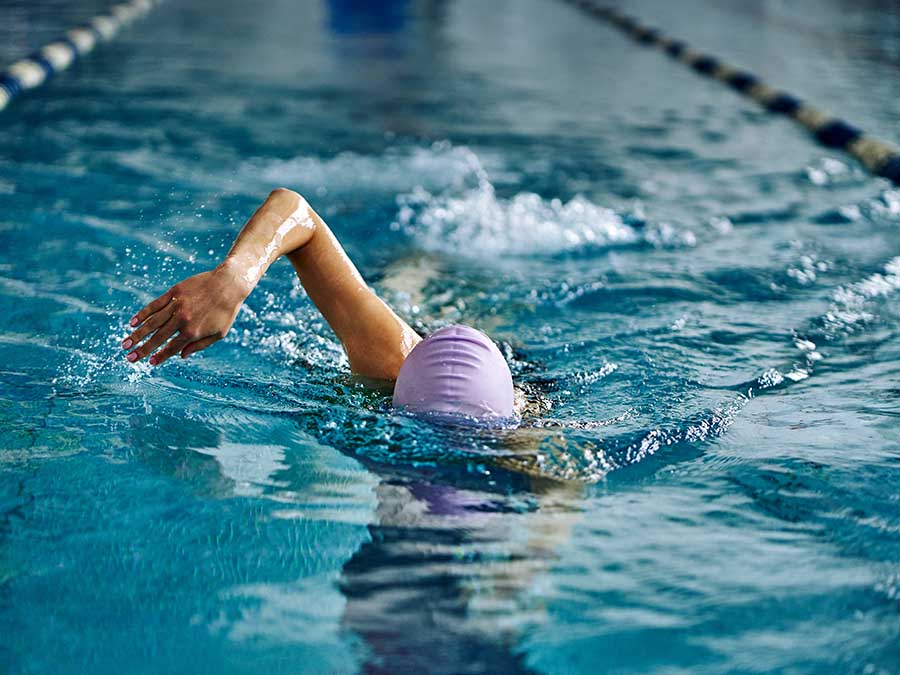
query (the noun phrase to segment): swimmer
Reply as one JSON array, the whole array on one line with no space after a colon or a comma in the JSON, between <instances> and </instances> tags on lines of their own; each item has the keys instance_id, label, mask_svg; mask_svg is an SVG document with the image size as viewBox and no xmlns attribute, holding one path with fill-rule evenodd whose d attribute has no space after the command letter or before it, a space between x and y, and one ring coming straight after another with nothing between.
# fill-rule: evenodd
<instances>
[{"instance_id":1,"label":"swimmer","mask_svg":"<svg viewBox=\"0 0 900 675\"><path fill-rule=\"evenodd\" d=\"M130 363L149 357L149 364L157 366L178 353L183 359L214 344L229 332L240 307L272 263L284 254L290 261L307 293L341 342L353 373L372 379L394 381L394 407L418 414L497 420L513 418L515 396L510 370L500 351L486 335L468 326L448 326L423 339L370 289L330 229L300 194L281 187L273 191L241 230L224 261L212 270L184 279L144 307L129 320L134 330L122 343Z\"/></svg>"}]
</instances>

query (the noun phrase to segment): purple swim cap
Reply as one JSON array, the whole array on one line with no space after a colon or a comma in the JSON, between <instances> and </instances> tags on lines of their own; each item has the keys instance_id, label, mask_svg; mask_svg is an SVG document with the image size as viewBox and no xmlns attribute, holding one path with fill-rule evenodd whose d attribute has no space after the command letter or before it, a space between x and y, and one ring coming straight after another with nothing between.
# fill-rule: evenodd
<instances>
[{"instance_id":1,"label":"purple swim cap","mask_svg":"<svg viewBox=\"0 0 900 675\"><path fill-rule=\"evenodd\" d=\"M454 325L440 329L418 344L409 354L401 367L394 390L393 406L415 413L432 413L480 418L509 418L513 416L514 393L511 374L505 359L491 340L481 332L466 326Z\"/></svg>"}]
</instances>

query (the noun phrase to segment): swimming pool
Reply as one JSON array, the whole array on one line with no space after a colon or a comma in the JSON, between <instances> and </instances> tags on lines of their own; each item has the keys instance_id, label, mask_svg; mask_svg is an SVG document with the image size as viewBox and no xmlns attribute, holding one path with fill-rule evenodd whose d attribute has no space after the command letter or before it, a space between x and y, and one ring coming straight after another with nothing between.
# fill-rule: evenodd
<instances>
[{"instance_id":1,"label":"swimming pool","mask_svg":"<svg viewBox=\"0 0 900 675\"><path fill-rule=\"evenodd\" d=\"M803 131L558 2L386 2L375 15L348 1L303 4L274 0L248 14L245 2L168 2L43 89L22 97L0 117L0 636L0 669L6 672L337 672L856 672L889 673L900 669L900 490L897 486L900 401L900 194L844 156L816 146ZM196 358L154 369L126 364L118 346L132 311L173 282L220 259L237 229L270 189L282 184L302 192L331 225L377 291L422 331L463 320L488 332L504 349L518 383L551 408L517 430L476 432L435 427L390 414L387 395L352 380L339 347L282 261L271 268L225 340ZM878 3L818 2L814 13L784 5L633 0L632 13L828 108L873 133L896 142L898 11ZM4 26L4 57L16 58L104 5L56 3L40 9L21 2Z\"/></svg>"}]
</instances>

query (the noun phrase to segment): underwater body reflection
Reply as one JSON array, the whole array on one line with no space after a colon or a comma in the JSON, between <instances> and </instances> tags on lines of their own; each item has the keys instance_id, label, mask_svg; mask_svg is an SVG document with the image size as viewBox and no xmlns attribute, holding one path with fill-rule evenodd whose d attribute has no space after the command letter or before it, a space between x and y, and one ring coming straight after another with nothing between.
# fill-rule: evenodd
<instances>
[{"instance_id":1,"label":"underwater body reflection","mask_svg":"<svg viewBox=\"0 0 900 675\"><path fill-rule=\"evenodd\" d=\"M368 649L366 672L385 673L408 672L456 673L466 663L465 672L500 673L530 673L519 645L523 632L547 620L539 600L529 594L557 559L556 546L570 536L572 522L580 515L578 496L582 488L502 470L493 471L490 490L480 481L463 480L468 472L440 470L378 472L376 520L369 528L371 537L343 567L339 588L348 600L342 624L363 639Z\"/></svg>"},{"instance_id":2,"label":"underwater body reflection","mask_svg":"<svg viewBox=\"0 0 900 675\"><path fill-rule=\"evenodd\" d=\"M573 526L581 519L585 484L546 476L535 464L536 451L548 432L522 429L502 432L519 436L506 454L480 454L482 464L473 470L471 462L480 456L471 446L448 453L449 462L393 463L369 461L361 453L347 453L367 469L371 478L359 487L372 491L372 513L365 518L368 535L347 558L333 582L346 601L339 622L356 646L363 673L421 672L458 673L462 663L470 673L532 673L519 644L524 633L548 619L537 594L544 576L558 560L557 549L569 540ZM245 434L240 444L229 443L218 427L196 421L154 416L132 426L143 463L157 472L189 483L193 491L206 498L265 497L283 506L282 518L309 518L313 513L303 505L310 495L322 492L309 482L309 466L303 458L308 446L293 454L272 443L255 443ZM231 632L244 623L258 622L252 631L265 635L268 628L282 635L291 632L290 612L299 611L306 620L314 595L277 600L290 576L288 563L280 578L254 580L256 600L273 602L277 607L257 608L243 618L230 617ZM440 442L462 443L466 434L447 426L433 429ZM281 549L274 540L275 548L264 557L288 560L303 553ZM180 428L176 444L163 430L177 424ZM226 582L217 593L233 593ZM337 510L319 515L333 518Z\"/></svg>"}]
</instances>

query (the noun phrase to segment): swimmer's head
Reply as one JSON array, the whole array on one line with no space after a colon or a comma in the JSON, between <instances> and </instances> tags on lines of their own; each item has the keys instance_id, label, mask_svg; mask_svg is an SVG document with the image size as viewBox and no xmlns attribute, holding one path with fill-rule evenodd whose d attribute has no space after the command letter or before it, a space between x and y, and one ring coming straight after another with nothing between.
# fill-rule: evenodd
<instances>
[{"instance_id":1,"label":"swimmer's head","mask_svg":"<svg viewBox=\"0 0 900 675\"><path fill-rule=\"evenodd\" d=\"M465 326L455 325L440 329L423 340L410 352L400 370L394 390L393 403L395 407L412 413L456 416L486 420L511 418L513 414L514 392L511 374L505 359L491 340L481 332Z\"/></svg>"}]
</instances>

